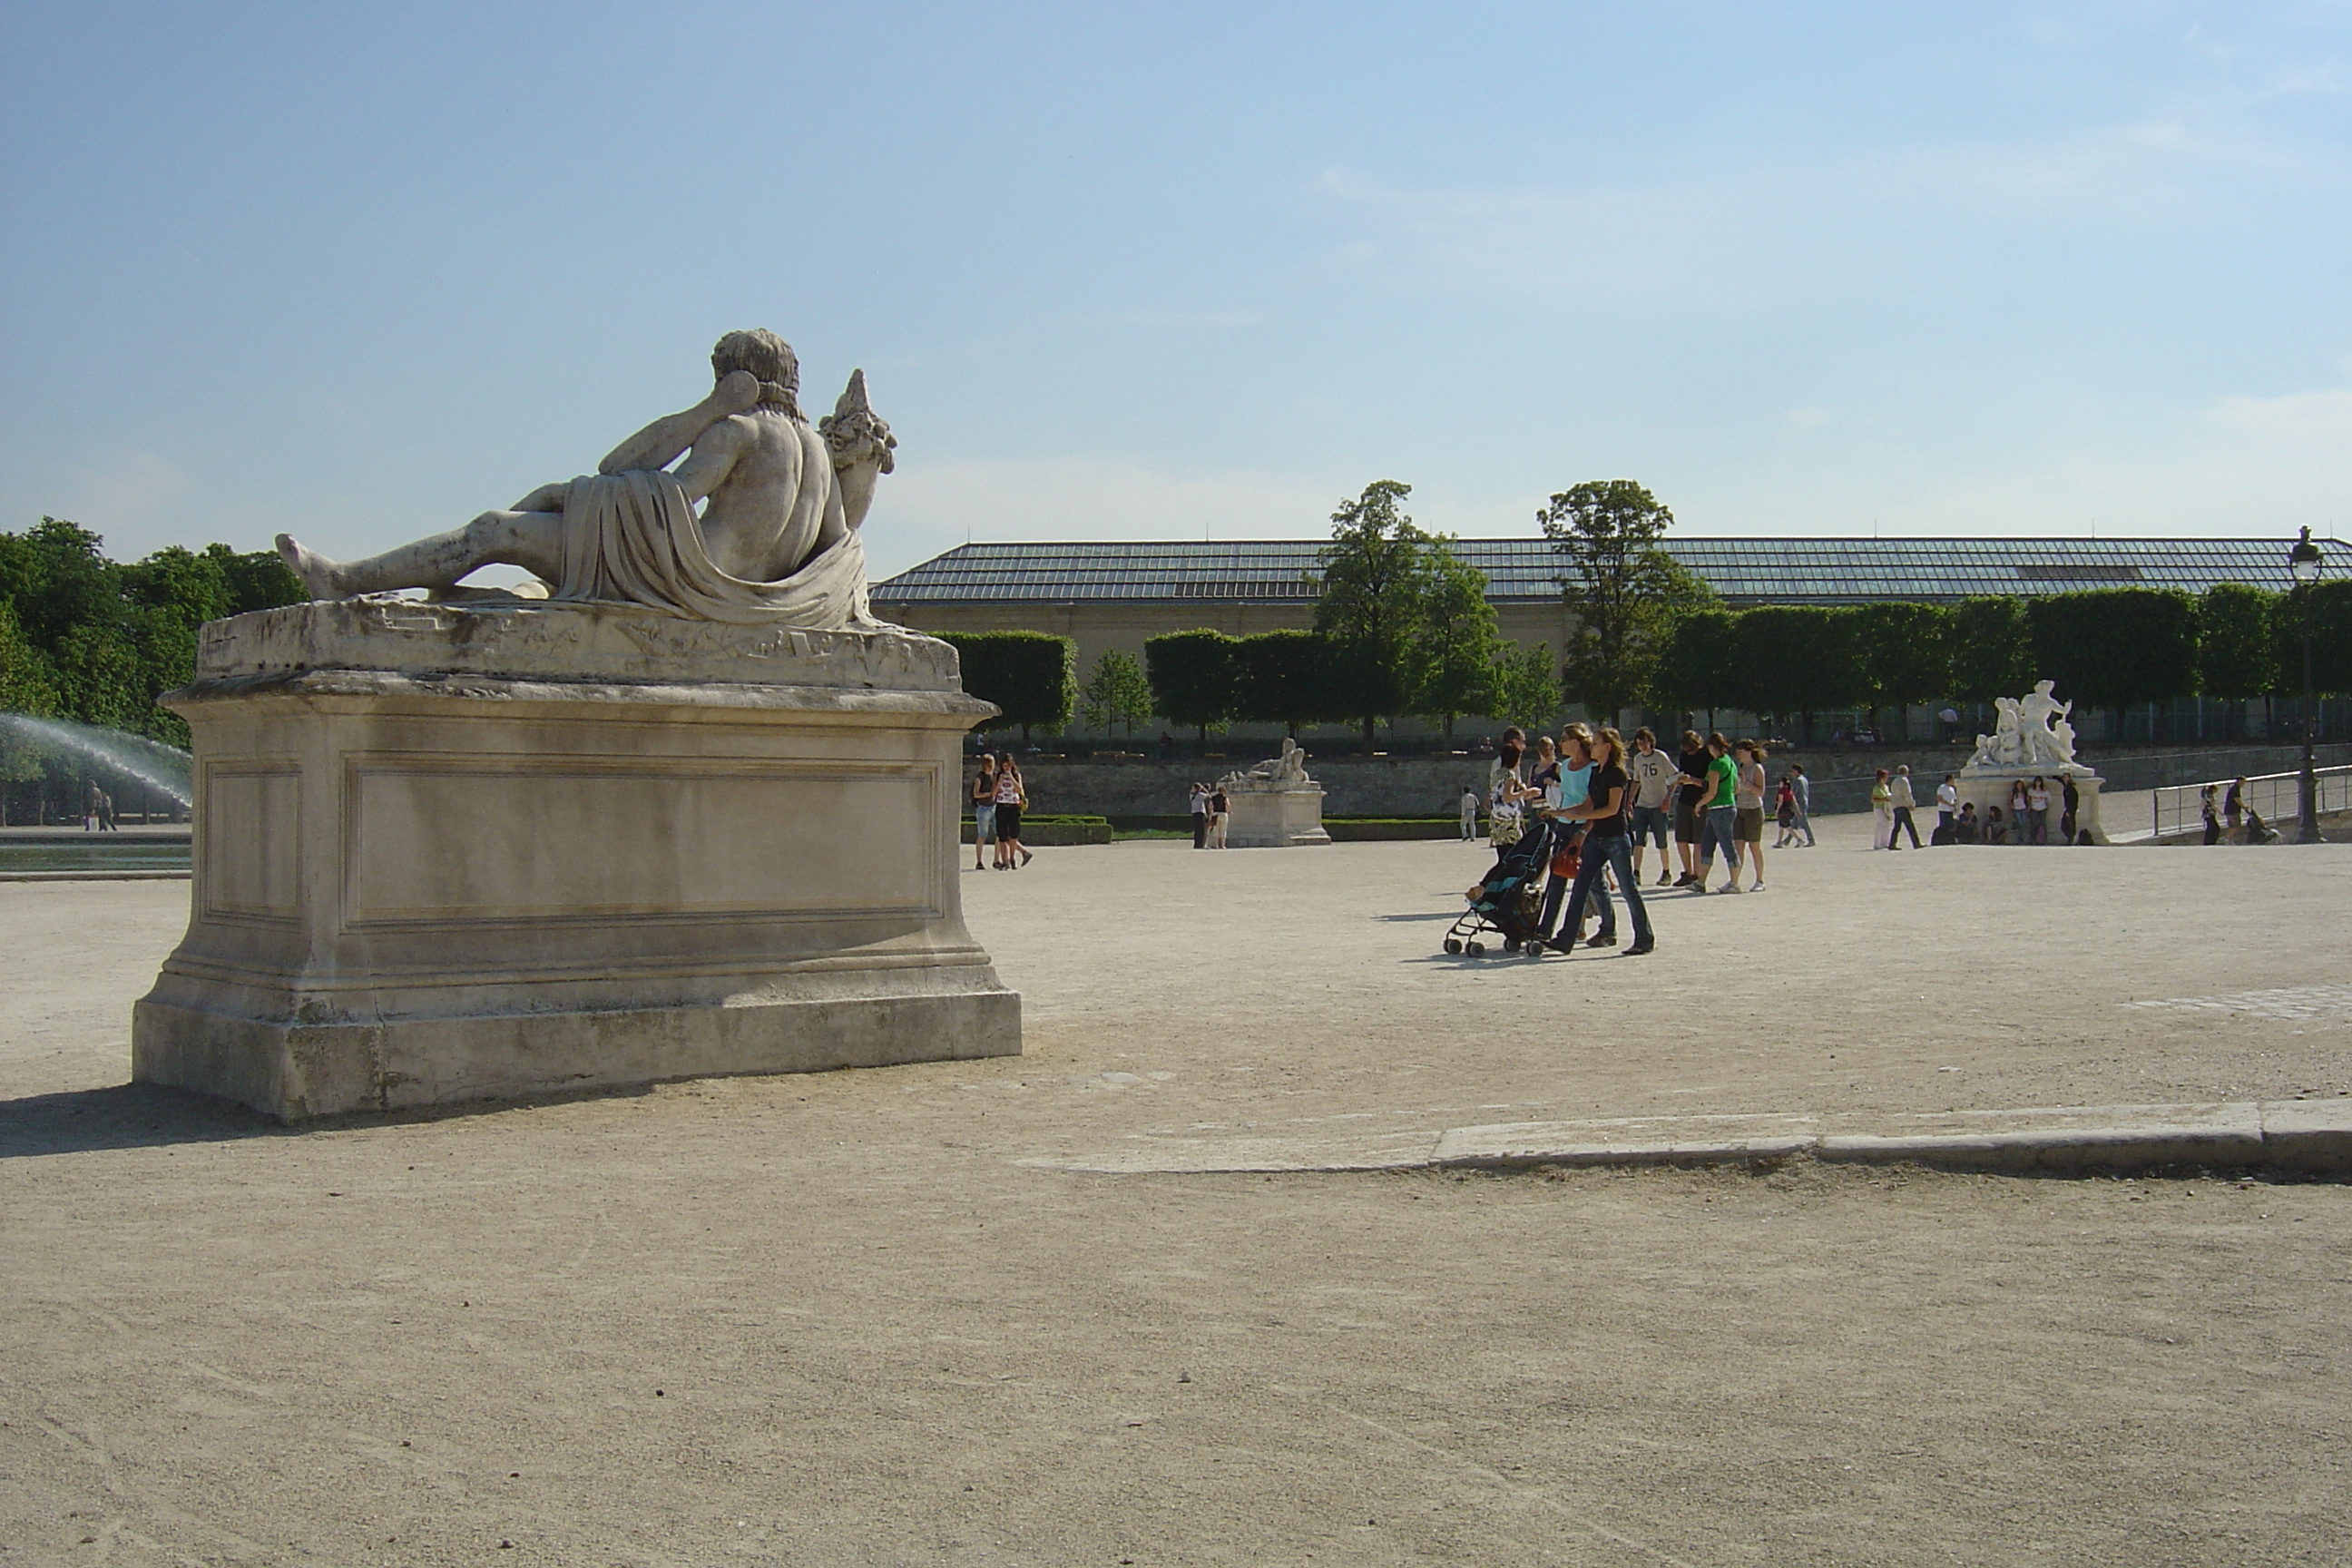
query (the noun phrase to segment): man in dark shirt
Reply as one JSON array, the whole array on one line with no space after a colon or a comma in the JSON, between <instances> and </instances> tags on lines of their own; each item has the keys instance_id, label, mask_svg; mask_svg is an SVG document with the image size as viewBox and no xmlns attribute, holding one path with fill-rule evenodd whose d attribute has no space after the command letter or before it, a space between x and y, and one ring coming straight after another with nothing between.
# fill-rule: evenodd
<instances>
[{"instance_id":1,"label":"man in dark shirt","mask_svg":"<svg viewBox=\"0 0 2352 1568\"><path fill-rule=\"evenodd\" d=\"M1707 769L1712 758L1700 736L1694 731L1685 731L1676 766L1683 782L1675 794L1674 835L1683 873L1674 885L1678 888L1693 885L1697 879L1696 848L1701 836L1702 805L1707 793Z\"/></svg>"}]
</instances>

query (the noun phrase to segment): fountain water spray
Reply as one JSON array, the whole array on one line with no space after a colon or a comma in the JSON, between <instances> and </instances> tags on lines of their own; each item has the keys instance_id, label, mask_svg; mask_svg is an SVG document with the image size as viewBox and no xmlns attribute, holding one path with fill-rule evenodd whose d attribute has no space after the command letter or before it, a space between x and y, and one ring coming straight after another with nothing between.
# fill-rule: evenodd
<instances>
[{"instance_id":1,"label":"fountain water spray","mask_svg":"<svg viewBox=\"0 0 2352 1568\"><path fill-rule=\"evenodd\" d=\"M54 746L75 753L101 767L128 777L169 798L182 810L193 805L193 760L189 752L152 739L120 731L15 713L0 714L0 727L32 743Z\"/></svg>"}]
</instances>

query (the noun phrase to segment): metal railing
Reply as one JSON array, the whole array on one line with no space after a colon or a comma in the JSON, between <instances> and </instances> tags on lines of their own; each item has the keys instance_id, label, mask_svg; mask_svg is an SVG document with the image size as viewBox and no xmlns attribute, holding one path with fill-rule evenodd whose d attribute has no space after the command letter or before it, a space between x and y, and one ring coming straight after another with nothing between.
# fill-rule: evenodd
<instances>
[{"instance_id":1,"label":"metal railing","mask_svg":"<svg viewBox=\"0 0 2352 1568\"><path fill-rule=\"evenodd\" d=\"M2158 838L2202 829L2201 792L2208 786L2214 787L2217 809L2225 802L2233 780L2223 779L2156 788L2152 796L2153 835ZM2243 803L2269 826L2291 837L2300 814L2299 771L2248 777L2242 795ZM2352 765L2315 769L2317 811L2322 815L2352 808Z\"/></svg>"}]
</instances>

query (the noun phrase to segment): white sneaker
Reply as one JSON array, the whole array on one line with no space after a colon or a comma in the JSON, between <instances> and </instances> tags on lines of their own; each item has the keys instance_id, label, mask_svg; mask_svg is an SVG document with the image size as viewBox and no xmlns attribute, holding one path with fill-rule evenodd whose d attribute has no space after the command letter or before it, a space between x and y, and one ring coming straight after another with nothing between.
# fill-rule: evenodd
<instances>
[{"instance_id":1,"label":"white sneaker","mask_svg":"<svg viewBox=\"0 0 2352 1568\"><path fill-rule=\"evenodd\" d=\"M1753 883L1748 890L1752 891L1765 890L1766 884L1759 879Z\"/></svg>"},{"instance_id":2,"label":"white sneaker","mask_svg":"<svg viewBox=\"0 0 2352 1568\"><path fill-rule=\"evenodd\" d=\"M1717 889L1717 893L1738 893L1744 890L1737 882L1733 881L1726 884Z\"/></svg>"}]
</instances>

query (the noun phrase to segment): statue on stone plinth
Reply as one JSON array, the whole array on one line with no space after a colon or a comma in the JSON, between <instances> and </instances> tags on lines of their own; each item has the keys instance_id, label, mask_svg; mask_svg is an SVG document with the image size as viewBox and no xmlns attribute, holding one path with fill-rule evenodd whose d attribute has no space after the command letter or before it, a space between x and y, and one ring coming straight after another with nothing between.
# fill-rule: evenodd
<instances>
[{"instance_id":1,"label":"statue on stone plinth","mask_svg":"<svg viewBox=\"0 0 2352 1568\"><path fill-rule=\"evenodd\" d=\"M280 534L278 550L318 600L412 588L446 595L470 572L492 563L520 566L547 583L551 601L630 604L696 619L818 630L872 629L860 529L880 475L893 468L895 439L867 402L863 371L855 373L834 414L813 430L797 405L799 369L793 350L772 331L730 331L712 352L715 388L700 404L651 423L605 457L596 474L540 487L510 510L486 511L463 528L362 560L335 563Z\"/></svg>"},{"instance_id":2,"label":"statue on stone plinth","mask_svg":"<svg viewBox=\"0 0 2352 1568\"><path fill-rule=\"evenodd\" d=\"M2073 703L2056 700L2052 679L2038 681L2033 691L2020 699L1996 699L1997 722L1994 735L1978 734L1976 750L1967 767L2013 768L2046 767L2062 772L2076 766L2074 752L2075 731L2069 721Z\"/></svg>"}]
</instances>

